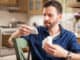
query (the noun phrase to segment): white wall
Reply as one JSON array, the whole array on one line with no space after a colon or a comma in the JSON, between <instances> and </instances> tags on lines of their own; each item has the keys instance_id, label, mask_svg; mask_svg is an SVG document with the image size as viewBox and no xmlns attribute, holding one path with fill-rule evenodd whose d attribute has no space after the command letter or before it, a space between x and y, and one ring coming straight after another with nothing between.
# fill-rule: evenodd
<instances>
[{"instance_id":1,"label":"white wall","mask_svg":"<svg viewBox=\"0 0 80 60\"><path fill-rule=\"evenodd\" d=\"M35 16L31 16L29 20L27 22L28 25L32 26L34 22L38 25L43 25L43 16L41 15L33 15Z\"/></svg>"},{"instance_id":2,"label":"white wall","mask_svg":"<svg viewBox=\"0 0 80 60\"><path fill-rule=\"evenodd\" d=\"M0 10L0 25L7 25L12 21L18 20L21 21L26 21L27 19L27 15L22 13L11 13L7 11L3 10Z\"/></svg>"},{"instance_id":3,"label":"white wall","mask_svg":"<svg viewBox=\"0 0 80 60\"><path fill-rule=\"evenodd\" d=\"M75 26L74 27L75 22L74 13L64 13L63 16L61 23L64 28L66 29L74 32Z\"/></svg>"}]
</instances>

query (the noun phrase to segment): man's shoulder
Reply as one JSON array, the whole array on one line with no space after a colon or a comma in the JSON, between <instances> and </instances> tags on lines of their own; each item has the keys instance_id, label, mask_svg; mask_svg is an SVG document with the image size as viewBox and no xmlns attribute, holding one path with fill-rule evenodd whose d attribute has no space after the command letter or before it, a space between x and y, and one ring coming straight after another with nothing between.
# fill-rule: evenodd
<instances>
[{"instance_id":1,"label":"man's shoulder","mask_svg":"<svg viewBox=\"0 0 80 60\"><path fill-rule=\"evenodd\" d=\"M76 37L75 33L66 29L64 29L65 32L67 36L74 37L72 36Z\"/></svg>"},{"instance_id":2,"label":"man's shoulder","mask_svg":"<svg viewBox=\"0 0 80 60\"><path fill-rule=\"evenodd\" d=\"M44 28L42 29L46 28L43 26L39 26L36 28L40 29Z\"/></svg>"}]
</instances>

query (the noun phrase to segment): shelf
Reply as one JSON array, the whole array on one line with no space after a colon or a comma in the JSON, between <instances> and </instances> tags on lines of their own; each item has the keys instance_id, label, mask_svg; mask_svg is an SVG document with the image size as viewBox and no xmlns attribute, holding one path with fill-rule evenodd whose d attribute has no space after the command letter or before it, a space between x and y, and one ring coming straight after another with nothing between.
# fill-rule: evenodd
<instances>
[{"instance_id":1,"label":"shelf","mask_svg":"<svg viewBox=\"0 0 80 60\"><path fill-rule=\"evenodd\" d=\"M0 0L0 6L16 6L17 4L17 0Z\"/></svg>"}]
</instances>

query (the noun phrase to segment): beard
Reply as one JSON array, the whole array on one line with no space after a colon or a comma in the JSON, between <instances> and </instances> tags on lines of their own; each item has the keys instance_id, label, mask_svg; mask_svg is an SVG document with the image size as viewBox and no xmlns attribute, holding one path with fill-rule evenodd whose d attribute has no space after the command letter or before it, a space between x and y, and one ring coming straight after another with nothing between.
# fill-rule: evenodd
<instances>
[{"instance_id":1,"label":"beard","mask_svg":"<svg viewBox=\"0 0 80 60\"><path fill-rule=\"evenodd\" d=\"M55 26L58 22L57 21L53 22L44 21L44 26L49 29L50 29Z\"/></svg>"}]
</instances>

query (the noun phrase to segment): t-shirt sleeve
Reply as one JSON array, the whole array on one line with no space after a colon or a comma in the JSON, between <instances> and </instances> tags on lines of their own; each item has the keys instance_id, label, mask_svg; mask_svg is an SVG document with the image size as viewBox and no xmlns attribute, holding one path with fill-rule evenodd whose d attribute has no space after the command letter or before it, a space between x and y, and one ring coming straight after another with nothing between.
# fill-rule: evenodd
<instances>
[{"instance_id":1,"label":"t-shirt sleeve","mask_svg":"<svg viewBox=\"0 0 80 60\"><path fill-rule=\"evenodd\" d=\"M77 37L74 35L73 35L70 41L70 49L71 51L76 53L80 53L80 45L77 40Z\"/></svg>"}]
</instances>

